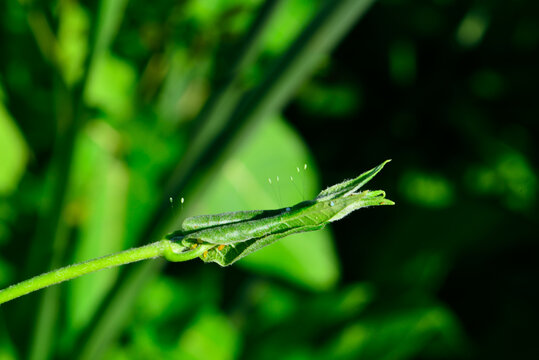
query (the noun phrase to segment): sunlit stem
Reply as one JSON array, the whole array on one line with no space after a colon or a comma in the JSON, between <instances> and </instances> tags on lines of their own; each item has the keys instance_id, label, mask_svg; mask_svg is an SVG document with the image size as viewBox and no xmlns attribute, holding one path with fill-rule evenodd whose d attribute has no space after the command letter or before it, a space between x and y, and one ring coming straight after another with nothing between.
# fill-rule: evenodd
<instances>
[{"instance_id":1,"label":"sunlit stem","mask_svg":"<svg viewBox=\"0 0 539 360\"><path fill-rule=\"evenodd\" d=\"M144 246L130 249L119 253L109 255L84 262L68 266L39 275L11 286L0 291L0 304L41 289L53 285L90 273L105 269L152 258L163 257L170 261L186 261L197 257L203 254L207 250L206 246L199 246L197 249L186 251L184 246L169 240L163 240Z\"/></svg>"}]
</instances>

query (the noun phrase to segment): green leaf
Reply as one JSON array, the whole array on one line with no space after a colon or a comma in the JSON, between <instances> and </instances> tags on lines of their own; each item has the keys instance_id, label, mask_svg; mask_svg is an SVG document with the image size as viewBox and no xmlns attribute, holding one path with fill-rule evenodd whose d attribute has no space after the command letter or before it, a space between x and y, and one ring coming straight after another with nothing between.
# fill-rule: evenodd
<instances>
[{"instance_id":1,"label":"green leaf","mask_svg":"<svg viewBox=\"0 0 539 360\"><path fill-rule=\"evenodd\" d=\"M320 187L316 168L313 164L307 148L295 131L282 120L275 118L274 120L263 124L260 130L235 153L225 164L221 172L215 174L216 181L212 183L191 207L193 213L204 214L241 209L272 208L282 207L283 203L292 203L314 197ZM253 271L279 277L311 289L326 289L334 285L339 277L338 262L332 243L331 234L326 228L318 232L300 233L289 241L276 243L271 247L267 247L242 260L238 264ZM318 267L312 268L310 259L317 259ZM273 185L268 184L268 177L273 178ZM182 228L190 222L188 218L182 224ZM289 179L289 175L294 175L294 184ZM280 176L281 182L276 182L276 176ZM309 260L304 256L305 252L309 254ZM297 167L302 168L298 176ZM309 166L304 170L305 162ZM187 197L186 203L192 201Z\"/></svg>"},{"instance_id":2,"label":"green leaf","mask_svg":"<svg viewBox=\"0 0 539 360\"><path fill-rule=\"evenodd\" d=\"M215 262L222 266L227 266L248 255L272 243L281 238L297 233L319 230L329 223L341 219L352 212L363 207L394 204L391 200L385 199L385 192L380 190L358 192L360 188L382 169L387 161L377 167L362 174L356 178L333 186L324 191L314 200L301 202L293 206L281 209L244 213L246 212L219 214L212 217L216 219L224 218L226 222L208 225L205 220L199 223L200 229L186 232L180 231L170 234L169 239L182 241L187 246L200 242L217 245L212 249L203 253L201 259L207 262ZM226 221L228 219L236 219L232 222ZM246 215L242 220L236 220Z\"/></svg>"},{"instance_id":3,"label":"green leaf","mask_svg":"<svg viewBox=\"0 0 539 360\"><path fill-rule=\"evenodd\" d=\"M386 160L386 161L374 168L362 174L354 179L348 180L330 187L323 191L318 195L316 199L320 201L323 200L328 200L347 195L352 193L358 190L375 176L390 160Z\"/></svg>"},{"instance_id":4,"label":"green leaf","mask_svg":"<svg viewBox=\"0 0 539 360\"><path fill-rule=\"evenodd\" d=\"M394 311L391 315L376 315L364 316L362 320L351 323L336 334L329 342L328 346L320 351L322 358L351 359L363 358L370 359L406 359L417 358L428 345L433 345L438 342L444 344L442 348L451 349L451 353L443 352L447 358L459 358L459 353L462 348L462 333L454 316L444 307L434 304L421 307ZM404 333L407 341L402 341Z\"/></svg>"},{"instance_id":5,"label":"green leaf","mask_svg":"<svg viewBox=\"0 0 539 360\"><path fill-rule=\"evenodd\" d=\"M0 164L0 195L7 194L16 189L19 180L22 176L26 166L28 155L28 151L27 146L21 133L16 124L2 103L2 90L0 86L0 153L2 157Z\"/></svg>"},{"instance_id":6,"label":"green leaf","mask_svg":"<svg viewBox=\"0 0 539 360\"><path fill-rule=\"evenodd\" d=\"M238 358L240 350L241 340L239 331L229 319L222 314L212 309L202 310L189 326L182 334L178 342L177 352L174 357L184 359L208 359L225 360Z\"/></svg>"},{"instance_id":7,"label":"green leaf","mask_svg":"<svg viewBox=\"0 0 539 360\"><path fill-rule=\"evenodd\" d=\"M88 49L89 15L83 7L78 2L64 2L59 7L59 19L58 34L59 58L60 68L64 79L67 84L72 85L81 79L84 73L84 64Z\"/></svg>"},{"instance_id":8,"label":"green leaf","mask_svg":"<svg viewBox=\"0 0 539 360\"><path fill-rule=\"evenodd\" d=\"M135 94L136 74L134 66L129 62L116 56L109 52L103 52L100 56L95 58L92 69L88 76L88 81L85 94L85 100L88 105L100 108L114 120L126 120L134 116L134 106L133 99Z\"/></svg>"},{"instance_id":9,"label":"green leaf","mask_svg":"<svg viewBox=\"0 0 539 360\"><path fill-rule=\"evenodd\" d=\"M240 259L264 247L273 243L281 238L297 233L297 229L291 229L284 232L270 235L254 239L225 246L221 250L216 249L200 257L206 262L215 262L222 266L230 265ZM305 231L312 231L322 229L324 225L305 227Z\"/></svg>"}]
</instances>

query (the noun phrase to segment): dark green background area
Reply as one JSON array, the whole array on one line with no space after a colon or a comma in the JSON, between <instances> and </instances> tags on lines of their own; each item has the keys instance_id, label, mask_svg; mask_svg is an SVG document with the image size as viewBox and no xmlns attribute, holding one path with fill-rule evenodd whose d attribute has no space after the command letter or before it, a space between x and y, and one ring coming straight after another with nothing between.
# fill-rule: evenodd
<instances>
[{"instance_id":1,"label":"dark green background area","mask_svg":"<svg viewBox=\"0 0 539 360\"><path fill-rule=\"evenodd\" d=\"M537 238L539 79L539 3L533 1L388 0L373 2L357 0L323 2L312 0L267 1L255 0L113 1L5 1L0 2L0 288L45 271L157 240L191 215L287 206L314 196L322 189L393 159L366 187L385 190L398 205L361 210L321 231L288 237L224 269L198 260L176 264L155 260L99 272L9 302L0 306L0 359L148 358L216 359L408 359L535 358L538 291Z\"/></svg>"}]
</instances>

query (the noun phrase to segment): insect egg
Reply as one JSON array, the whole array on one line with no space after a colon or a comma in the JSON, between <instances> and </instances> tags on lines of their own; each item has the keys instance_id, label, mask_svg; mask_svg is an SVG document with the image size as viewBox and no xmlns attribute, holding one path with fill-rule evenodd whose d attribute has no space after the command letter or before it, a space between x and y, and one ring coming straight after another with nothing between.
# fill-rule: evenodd
<instances>
[{"instance_id":1,"label":"insect egg","mask_svg":"<svg viewBox=\"0 0 539 360\"><path fill-rule=\"evenodd\" d=\"M207 258L208 255L208 251L204 251L203 256L205 258Z\"/></svg>"},{"instance_id":2,"label":"insect egg","mask_svg":"<svg viewBox=\"0 0 539 360\"><path fill-rule=\"evenodd\" d=\"M221 244L223 245L219 245L218 248L219 251L223 250L225 247L225 245Z\"/></svg>"}]
</instances>

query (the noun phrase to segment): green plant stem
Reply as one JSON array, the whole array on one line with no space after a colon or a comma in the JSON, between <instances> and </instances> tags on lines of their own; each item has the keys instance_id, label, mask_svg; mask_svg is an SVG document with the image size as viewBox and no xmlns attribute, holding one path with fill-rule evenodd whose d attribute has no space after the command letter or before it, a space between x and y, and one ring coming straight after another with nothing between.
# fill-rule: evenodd
<instances>
[{"instance_id":1,"label":"green plant stem","mask_svg":"<svg viewBox=\"0 0 539 360\"><path fill-rule=\"evenodd\" d=\"M190 260L199 256L207 250L208 246L202 245L193 250L185 251L184 247L176 243L169 240L161 240L154 243L140 247L135 248L61 268L34 277L11 286L0 291L0 304L41 289L53 285L90 273L100 270L156 257L164 257L168 260L177 262Z\"/></svg>"}]
</instances>

